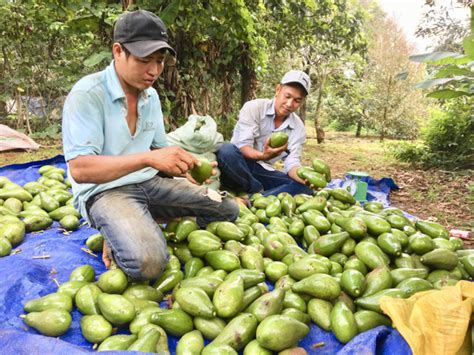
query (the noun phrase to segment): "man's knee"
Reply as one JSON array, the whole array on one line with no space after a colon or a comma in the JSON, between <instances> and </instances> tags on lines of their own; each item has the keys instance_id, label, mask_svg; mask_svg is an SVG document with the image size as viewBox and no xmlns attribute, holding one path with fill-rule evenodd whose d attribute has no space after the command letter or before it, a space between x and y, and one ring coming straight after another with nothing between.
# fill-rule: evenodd
<instances>
[{"instance_id":1,"label":"man's knee","mask_svg":"<svg viewBox=\"0 0 474 355\"><path fill-rule=\"evenodd\" d=\"M149 280L155 279L159 277L165 269L168 261L168 255L162 251L162 253L151 255L144 257L140 260L140 279Z\"/></svg>"},{"instance_id":2,"label":"man's knee","mask_svg":"<svg viewBox=\"0 0 474 355\"><path fill-rule=\"evenodd\" d=\"M119 256L116 258L116 262L125 273L133 280L150 280L158 278L164 270L168 261L168 256L166 252L166 248L157 248L153 246L148 246L146 253L142 250L136 250L125 257L121 258Z\"/></svg>"},{"instance_id":3,"label":"man's knee","mask_svg":"<svg viewBox=\"0 0 474 355\"><path fill-rule=\"evenodd\" d=\"M233 144L229 143L224 143L220 148L217 153L218 160L219 162L224 161L231 159L235 159L239 157L243 157L239 149Z\"/></svg>"},{"instance_id":4,"label":"man's knee","mask_svg":"<svg viewBox=\"0 0 474 355\"><path fill-rule=\"evenodd\" d=\"M223 220L230 221L234 221L238 218L240 211L240 209L237 202L231 198L227 198L223 200L222 204L222 208L224 216Z\"/></svg>"},{"instance_id":5,"label":"man's knee","mask_svg":"<svg viewBox=\"0 0 474 355\"><path fill-rule=\"evenodd\" d=\"M166 248L166 242L158 226L147 223L140 224L131 229L124 228L120 233L115 228L116 234L111 238L106 238L112 242L111 247L116 262L124 272L134 280L148 280L157 278L162 273L166 266L168 260L168 256Z\"/></svg>"}]
</instances>

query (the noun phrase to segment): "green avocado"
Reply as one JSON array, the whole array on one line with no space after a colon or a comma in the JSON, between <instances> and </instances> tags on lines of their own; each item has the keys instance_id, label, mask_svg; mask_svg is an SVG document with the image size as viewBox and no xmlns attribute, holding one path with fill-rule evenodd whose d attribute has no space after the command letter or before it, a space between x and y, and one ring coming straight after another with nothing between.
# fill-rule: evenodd
<instances>
[{"instance_id":1,"label":"green avocado","mask_svg":"<svg viewBox=\"0 0 474 355\"><path fill-rule=\"evenodd\" d=\"M25 323L29 326L34 328L42 334L47 336L56 337L61 335L65 333L69 328L71 324L72 320L71 316L67 310L63 309L52 308L39 312L32 312L28 314L24 318Z\"/></svg>"},{"instance_id":2,"label":"green avocado","mask_svg":"<svg viewBox=\"0 0 474 355\"><path fill-rule=\"evenodd\" d=\"M136 314L135 308L131 302L121 295L113 294L107 294L103 293L99 294L97 298L100 312L109 322L116 326L121 326L127 324L133 320Z\"/></svg>"},{"instance_id":3,"label":"green avocado","mask_svg":"<svg viewBox=\"0 0 474 355\"><path fill-rule=\"evenodd\" d=\"M204 338L211 340L215 339L223 330L226 326L226 322L220 318L216 317L214 318L210 318L194 317L194 327L202 333Z\"/></svg>"},{"instance_id":4,"label":"green avocado","mask_svg":"<svg viewBox=\"0 0 474 355\"><path fill-rule=\"evenodd\" d=\"M331 325L331 329L333 333L340 342L344 344L351 340L358 332L357 324L354 315L348 306L342 301L338 301L332 309L330 317Z\"/></svg>"},{"instance_id":5,"label":"green avocado","mask_svg":"<svg viewBox=\"0 0 474 355\"><path fill-rule=\"evenodd\" d=\"M181 337L177 344L176 349L176 354L179 355L186 355L184 354L195 355L193 354L199 355L204 347L204 340L202 335L199 330L194 330L187 333Z\"/></svg>"},{"instance_id":6,"label":"green avocado","mask_svg":"<svg viewBox=\"0 0 474 355\"><path fill-rule=\"evenodd\" d=\"M94 315L87 315L81 318L80 325L82 334L89 342L94 343L100 343L109 337L112 333L112 325L101 315L96 314Z\"/></svg>"},{"instance_id":7,"label":"green avocado","mask_svg":"<svg viewBox=\"0 0 474 355\"><path fill-rule=\"evenodd\" d=\"M10 242L7 238L1 237L0 238L0 257L3 257L9 255L12 249L12 246Z\"/></svg>"},{"instance_id":8,"label":"green avocado","mask_svg":"<svg viewBox=\"0 0 474 355\"><path fill-rule=\"evenodd\" d=\"M98 298L102 293L100 288L94 284L90 283L85 285L78 290L75 296L75 303L78 309L82 314L87 315L100 314L99 306L98 302Z\"/></svg>"},{"instance_id":9,"label":"green avocado","mask_svg":"<svg viewBox=\"0 0 474 355\"><path fill-rule=\"evenodd\" d=\"M194 180L201 184L202 183L211 177L212 173L213 167L208 160L204 158L200 158L199 160L200 164L199 165L195 165L191 171L191 176L192 176Z\"/></svg>"},{"instance_id":10,"label":"green avocado","mask_svg":"<svg viewBox=\"0 0 474 355\"><path fill-rule=\"evenodd\" d=\"M284 145L288 142L288 134L287 134L283 132L275 132L270 136L270 140L269 144L271 148L278 148Z\"/></svg>"},{"instance_id":11,"label":"green avocado","mask_svg":"<svg viewBox=\"0 0 474 355\"><path fill-rule=\"evenodd\" d=\"M208 318L213 318L216 314L214 306L211 300L204 290L200 288L196 287L181 287L176 291L175 295L175 299L180 305L183 310L189 314L193 316L198 316Z\"/></svg>"},{"instance_id":12,"label":"green avocado","mask_svg":"<svg viewBox=\"0 0 474 355\"><path fill-rule=\"evenodd\" d=\"M94 282L95 280L95 271L91 265L83 265L74 269L71 273L69 279L69 281L77 281Z\"/></svg>"},{"instance_id":13,"label":"green avocado","mask_svg":"<svg viewBox=\"0 0 474 355\"><path fill-rule=\"evenodd\" d=\"M212 346L229 346L238 351L244 348L250 341L254 339L258 323L257 319L252 314L246 313L242 313L231 319L221 332L210 344ZM222 355L222 352L218 353Z\"/></svg>"},{"instance_id":14,"label":"green avocado","mask_svg":"<svg viewBox=\"0 0 474 355\"><path fill-rule=\"evenodd\" d=\"M101 252L103 250L103 246L104 238L99 232L88 237L87 241L86 239L86 244L90 250L97 252Z\"/></svg>"},{"instance_id":15,"label":"green avocado","mask_svg":"<svg viewBox=\"0 0 474 355\"><path fill-rule=\"evenodd\" d=\"M126 274L122 270L118 269L112 269L107 271L100 275L97 284L103 292L114 294L120 294L127 288L128 284L128 280Z\"/></svg>"},{"instance_id":16,"label":"green avocado","mask_svg":"<svg viewBox=\"0 0 474 355\"><path fill-rule=\"evenodd\" d=\"M227 318L234 317L240 310L242 308L244 292L244 281L242 277L237 275L236 277L232 277L227 279L220 284L217 288L213 296L212 302L214 304L217 315L222 318Z\"/></svg>"},{"instance_id":17,"label":"green avocado","mask_svg":"<svg viewBox=\"0 0 474 355\"><path fill-rule=\"evenodd\" d=\"M67 215L62 218L61 218L59 222L62 227L66 230L68 231L72 231L78 229L79 227L79 220L76 216L72 215Z\"/></svg>"},{"instance_id":18,"label":"green avocado","mask_svg":"<svg viewBox=\"0 0 474 355\"><path fill-rule=\"evenodd\" d=\"M256 338L259 344L265 348L270 350L277 351L277 352L288 348L292 346L305 336L306 336L309 331L309 327L305 324L293 318L282 315L273 315L266 318L258 325L256 333Z\"/></svg>"},{"instance_id":19,"label":"green avocado","mask_svg":"<svg viewBox=\"0 0 474 355\"><path fill-rule=\"evenodd\" d=\"M254 339L245 346L243 353L245 355L269 355L273 354L271 351L264 348L260 345L256 339Z\"/></svg>"},{"instance_id":20,"label":"green avocado","mask_svg":"<svg viewBox=\"0 0 474 355\"><path fill-rule=\"evenodd\" d=\"M73 306L72 298L68 294L52 293L45 296L35 299L28 301L24 306L24 310L27 312L40 312L44 311L48 309L63 309L68 312L72 310Z\"/></svg>"},{"instance_id":21,"label":"green avocado","mask_svg":"<svg viewBox=\"0 0 474 355\"><path fill-rule=\"evenodd\" d=\"M84 286L88 284L89 284L89 282L83 281L68 281L63 283L58 287L57 293L61 294L65 294L69 296L73 299L74 299L78 291Z\"/></svg>"},{"instance_id":22,"label":"green avocado","mask_svg":"<svg viewBox=\"0 0 474 355\"><path fill-rule=\"evenodd\" d=\"M137 335L133 334L131 335L120 334L114 335L109 337L102 342L98 348L99 352L103 351L120 350L126 350L131 344L137 340Z\"/></svg>"}]
</instances>

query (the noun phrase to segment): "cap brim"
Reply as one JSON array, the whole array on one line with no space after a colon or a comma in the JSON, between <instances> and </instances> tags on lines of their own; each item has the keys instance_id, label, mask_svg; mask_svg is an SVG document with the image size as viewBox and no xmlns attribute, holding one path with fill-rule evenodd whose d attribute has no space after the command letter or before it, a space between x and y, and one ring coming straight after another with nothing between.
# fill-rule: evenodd
<instances>
[{"instance_id":1,"label":"cap brim","mask_svg":"<svg viewBox=\"0 0 474 355\"><path fill-rule=\"evenodd\" d=\"M123 46L128 49L132 55L139 57L145 57L159 50L163 49L167 49L176 57L176 52L167 42L163 41L151 40L145 41L138 41L134 42L124 43Z\"/></svg>"},{"instance_id":2,"label":"cap brim","mask_svg":"<svg viewBox=\"0 0 474 355\"><path fill-rule=\"evenodd\" d=\"M288 80L290 81L282 81L279 83L283 85L288 84L298 84L298 86L302 88L305 94L307 95L309 94L308 90L304 85L302 82L293 80Z\"/></svg>"}]
</instances>

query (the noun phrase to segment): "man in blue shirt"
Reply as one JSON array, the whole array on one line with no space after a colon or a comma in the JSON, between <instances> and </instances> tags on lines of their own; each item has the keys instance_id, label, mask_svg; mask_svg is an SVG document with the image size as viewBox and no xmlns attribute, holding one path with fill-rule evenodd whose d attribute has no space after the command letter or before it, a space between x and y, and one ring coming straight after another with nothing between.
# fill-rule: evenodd
<instances>
[{"instance_id":1,"label":"man in blue shirt","mask_svg":"<svg viewBox=\"0 0 474 355\"><path fill-rule=\"evenodd\" d=\"M184 179L173 179L172 176L184 176L199 162L191 154L178 147L168 147L165 132L159 96L152 86L163 70L166 54L176 55L168 43L166 28L160 18L149 12L141 10L125 13L117 20L114 31L113 61L105 70L85 77L76 83L67 97L63 111L63 144L73 189L75 206L88 221L103 234L107 247L103 258L107 267L111 256L121 269L133 279L153 279L160 275L167 263L166 242L154 218L169 219L186 216L196 216L200 227L214 220L236 220L239 210L238 205L230 199L204 187L195 185Z\"/></svg>"},{"instance_id":2,"label":"man in blue shirt","mask_svg":"<svg viewBox=\"0 0 474 355\"><path fill-rule=\"evenodd\" d=\"M301 105L310 90L310 77L302 71L292 70L286 73L276 88L275 97L271 99L257 99L245 103L239 114L237 123L230 144L223 145L218 152L218 163L221 170L221 184L230 190L253 193L261 192L265 195L276 195L281 192L287 192L294 195L300 193L313 194L312 190L297 176L296 171L301 164L301 155L306 136L304 124L295 112ZM269 138L273 132L284 132L289 136L288 143L278 148L272 148L269 144ZM284 160L285 172L280 172L273 168L272 164L279 160Z\"/></svg>"}]
</instances>

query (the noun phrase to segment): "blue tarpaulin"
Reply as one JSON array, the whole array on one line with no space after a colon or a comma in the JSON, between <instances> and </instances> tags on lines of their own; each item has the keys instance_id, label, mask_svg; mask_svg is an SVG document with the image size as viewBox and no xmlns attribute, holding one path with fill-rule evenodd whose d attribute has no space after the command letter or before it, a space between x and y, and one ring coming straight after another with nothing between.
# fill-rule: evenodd
<instances>
[{"instance_id":1,"label":"blue tarpaulin","mask_svg":"<svg viewBox=\"0 0 474 355\"><path fill-rule=\"evenodd\" d=\"M86 239L97 231L86 224L74 232L64 233L55 221L52 226L43 232L26 234L24 242L14 249L14 254L0 259L0 349L2 354L80 354L92 352L92 346L81 334L79 323L82 314L75 308L72 312L73 323L67 333L58 338L54 338L43 336L33 329L26 326L20 317L23 313L23 306L27 301L57 291L57 283L61 284L67 281L72 270L81 265L90 264L99 275L106 270L101 260L101 255L93 256L83 251ZM358 335L348 343L344 345L337 341L334 335L312 324L310 333L299 343L311 354L410 354L411 350L398 331L389 327L381 326ZM40 176L38 170L42 165L49 164L66 169L63 155L49 159L22 164L11 165L0 168L0 175L5 176L17 184L23 185L28 182L37 180ZM170 351L174 354L178 338L169 336ZM369 184L369 192L379 192L380 186ZM385 192L387 200L390 189ZM109 352L120 354L125 352Z\"/></svg>"},{"instance_id":2,"label":"blue tarpaulin","mask_svg":"<svg viewBox=\"0 0 474 355\"><path fill-rule=\"evenodd\" d=\"M375 179L369 176L361 178L359 180L368 183L367 201L377 201L383 204L384 208L390 206L390 191L400 189L396 184L392 178ZM351 186L354 182L350 175L346 175L344 179L333 179L328 185L329 188L341 187L345 188L349 187L349 191L350 189L355 187Z\"/></svg>"}]
</instances>

